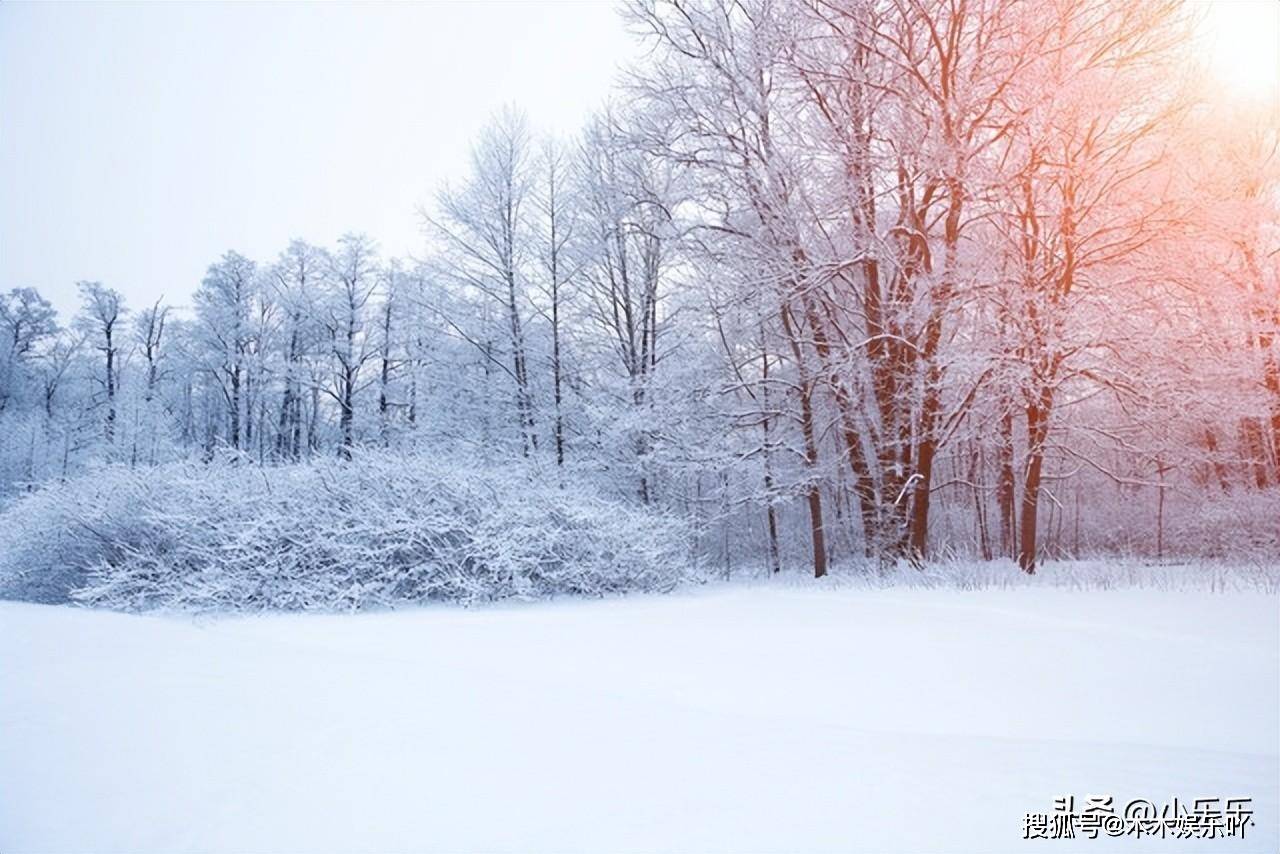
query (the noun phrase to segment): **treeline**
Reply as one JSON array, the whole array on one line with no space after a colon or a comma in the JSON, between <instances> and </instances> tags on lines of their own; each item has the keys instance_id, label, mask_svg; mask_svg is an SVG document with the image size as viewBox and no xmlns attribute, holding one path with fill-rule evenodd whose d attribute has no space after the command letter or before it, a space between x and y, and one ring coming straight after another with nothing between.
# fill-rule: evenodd
<instances>
[{"instance_id":1,"label":"treeline","mask_svg":"<svg viewBox=\"0 0 1280 854\"><path fill-rule=\"evenodd\" d=\"M553 482L567 468L625 500L684 515L700 532L698 551L710 560L770 567L803 560L820 576L833 559L921 560L941 552L1013 559L1029 572L1045 554L1280 554L1280 180L1276 107L1245 106L1208 89L1190 60L1191 7L1178 1L863 0L643 2L625 12L650 50L576 140L536 140L517 109L500 113L476 140L469 174L420 213L427 248L418 259L384 258L371 238L353 233L329 248L294 240L277 258L251 260L231 251L212 264L187 306L129 306L107 285L81 282L81 311L63 322L33 288L16 288L0 301L0 412L7 493L104 464L136 467L229 455L260 466L351 456L356 446L527 461Z\"/></svg>"}]
</instances>

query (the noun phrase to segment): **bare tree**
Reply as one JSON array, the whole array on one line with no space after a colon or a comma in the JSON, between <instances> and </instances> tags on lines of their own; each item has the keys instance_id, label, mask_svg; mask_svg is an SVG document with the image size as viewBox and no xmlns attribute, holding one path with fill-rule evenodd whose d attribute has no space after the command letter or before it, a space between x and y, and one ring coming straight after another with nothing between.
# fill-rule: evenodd
<instances>
[{"instance_id":1,"label":"bare tree","mask_svg":"<svg viewBox=\"0 0 1280 854\"><path fill-rule=\"evenodd\" d=\"M404 290L406 275L399 260L393 260L387 264L382 277L381 300L378 309L379 332L377 346L380 366L378 384L378 417L380 438L384 445L389 442L391 404L390 393L392 377L399 363L397 356L399 330L398 323L405 296Z\"/></svg>"},{"instance_id":2,"label":"bare tree","mask_svg":"<svg viewBox=\"0 0 1280 854\"><path fill-rule=\"evenodd\" d=\"M551 334L551 363L553 406L553 436L557 465L563 465L565 457L564 392L565 378L564 337L566 292L574 276L576 265L570 248L575 238L575 209L577 200L571 191L570 160L563 145L552 139L543 144L539 163L540 181L535 198L542 231L543 247L540 254L544 273L543 294L547 303L542 311L548 322Z\"/></svg>"},{"instance_id":3,"label":"bare tree","mask_svg":"<svg viewBox=\"0 0 1280 854\"><path fill-rule=\"evenodd\" d=\"M256 264L234 251L225 253L220 261L210 266L194 298L199 330L208 355L207 370L217 381L226 405L226 421L230 446L237 450L242 448L246 418L245 389L250 351L253 343L251 317L257 294Z\"/></svg>"},{"instance_id":4,"label":"bare tree","mask_svg":"<svg viewBox=\"0 0 1280 854\"><path fill-rule=\"evenodd\" d=\"M441 244L442 260L441 275L499 306L503 314L510 364L499 362L481 337L468 333L456 319L446 318L453 330L479 348L491 365L501 368L514 383L517 422L525 455L537 449L535 406L526 339L528 232L526 204L531 194L532 152L527 122L522 112L509 108L498 114L482 132L471 156L471 175L459 190L445 189L438 196L439 214L423 214L429 233Z\"/></svg>"},{"instance_id":5,"label":"bare tree","mask_svg":"<svg viewBox=\"0 0 1280 854\"><path fill-rule=\"evenodd\" d=\"M10 400L18 393L26 360L41 342L57 333L56 313L50 303L33 288L14 288L7 294L0 294L0 358L0 413L4 412Z\"/></svg>"},{"instance_id":6,"label":"bare tree","mask_svg":"<svg viewBox=\"0 0 1280 854\"><path fill-rule=\"evenodd\" d=\"M280 306L282 325L281 335L282 387L276 430L275 451L277 456L296 460L301 456L304 427L303 411L305 403L303 388L306 358L314 352L320 335L319 325L312 313L318 291L322 290L329 267L327 259L323 251L301 240L293 240L272 267L271 280L274 301Z\"/></svg>"},{"instance_id":7,"label":"bare tree","mask_svg":"<svg viewBox=\"0 0 1280 854\"><path fill-rule=\"evenodd\" d=\"M340 240L338 249L330 258L329 272L332 290L320 308L321 322L328 333L333 364L332 382L323 389L337 404L339 409L340 455L350 460L354 443L354 425L357 393L363 386L361 375L364 367L377 353L376 347L367 327L367 308L381 275L374 243L364 235L347 234Z\"/></svg>"},{"instance_id":8,"label":"bare tree","mask_svg":"<svg viewBox=\"0 0 1280 854\"><path fill-rule=\"evenodd\" d=\"M659 360L659 337L665 321L663 284L674 241L671 224L673 182L670 167L641 148L618 115L610 111L597 116L589 125L580 157L585 228L582 271L591 318L608 336L611 350L626 375L631 402L639 418L647 405L650 380ZM648 504L652 487L644 463L651 444L649 430L638 429L633 438L639 476L639 496Z\"/></svg>"},{"instance_id":9,"label":"bare tree","mask_svg":"<svg viewBox=\"0 0 1280 854\"><path fill-rule=\"evenodd\" d=\"M100 381L105 394L106 413L104 420L104 436L108 444L114 443L117 417L117 399L121 353L121 332L118 325L126 311L121 294L97 282L79 282L78 287L81 297L82 305L79 322L89 335L94 347L103 354L104 370Z\"/></svg>"},{"instance_id":10,"label":"bare tree","mask_svg":"<svg viewBox=\"0 0 1280 854\"><path fill-rule=\"evenodd\" d=\"M1037 559L1038 511L1048 437L1061 387L1077 378L1124 388L1105 364L1090 364L1088 357L1105 344L1109 318L1096 310L1097 300L1111 298L1109 313L1125 302L1119 293L1098 294L1110 284L1132 289L1135 259L1174 226L1172 207L1159 181L1149 179L1166 154L1163 139L1180 105L1171 93L1159 91L1159 72L1174 40L1171 27L1178 22L1177 2L1151 2L1117 15L1111 5L1059 3L1047 55L1028 70L1028 77L1042 75L1043 86L1014 93L1031 101L1011 136L1010 160L1019 165L1006 194L1007 214L996 221L1005 227L1005 245L1015 256L1012 288L1001 314L1014 331L1027 445L1022 483L1017 558L1025 572L1034 572Z\"/></svg>"},{"instance_id":11,"label":"bare tree","mask_svg":"<svg viewBox=\"0 0 1280 854\"><path fill-rule=\"evenodd\" d=\"M166 375L165 326L170 307L162 305L162 300L157 300L154 304L134 317L134 329L135 345L142 354L144 366L143 406L147 423L146 428L150 446L149 461L154 464L158 425L155 402L159 384ZM137 461L138 431L134 432L131 459Z\"/></svg>"}]
</instances>

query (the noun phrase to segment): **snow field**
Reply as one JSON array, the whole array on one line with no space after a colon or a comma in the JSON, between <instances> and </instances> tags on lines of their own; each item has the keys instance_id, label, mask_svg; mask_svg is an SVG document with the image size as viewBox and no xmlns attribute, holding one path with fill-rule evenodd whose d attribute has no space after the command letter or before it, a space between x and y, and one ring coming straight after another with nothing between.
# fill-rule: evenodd
<instances>
[{"instance_id":1,"label":"snow field","mask_svg":"<svg viewBox=\"0 0 1280 854\"><path fill-rule=\"evenodd\" d=\"M129 615L0 602L0 849L8 854L41 851L953 851L1096 850L1273 852L1280 841L1279 603L1276 596L1153 591L786 589L750 585L616 600L509 605L469 610L437 607L353 616L295 615L204 620ZM1074 793L1133 798L1253 797L1256 815L1245 839L1023 841L1023 814L1050 811L1054 796Z\"/></svg>"}]
</instances>

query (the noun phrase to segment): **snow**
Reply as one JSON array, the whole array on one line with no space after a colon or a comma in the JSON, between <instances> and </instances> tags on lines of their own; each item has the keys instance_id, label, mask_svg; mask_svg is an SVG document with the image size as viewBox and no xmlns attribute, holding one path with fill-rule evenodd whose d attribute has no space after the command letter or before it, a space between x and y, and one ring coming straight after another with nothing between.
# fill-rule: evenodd
<instances>
[{"instance_id":1,"label":"snow","mask_svg":"<svg viewBox=\"0 0 1280 854\"><path fill-rule=\"evenodd\" d=\"M814 589L758 585L623 599L461 609L441 607L348 616L294 615L213 619L133 616L63 607L0 602L0 851L657 851L1268 851L1280 850L1280 618L1276 596L1153 591ZM1023 841L1021 820L1065 794L1138 798L1253 797L1256 823L1244 839Z\"/></svg>"}]
</instances>

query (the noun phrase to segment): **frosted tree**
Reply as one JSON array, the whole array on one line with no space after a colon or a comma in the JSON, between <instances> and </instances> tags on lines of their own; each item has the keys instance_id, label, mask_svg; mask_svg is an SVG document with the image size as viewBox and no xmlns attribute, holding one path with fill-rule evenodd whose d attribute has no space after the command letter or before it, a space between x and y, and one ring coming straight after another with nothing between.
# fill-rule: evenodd
<instances>
[{"instance_id":1,"label":"frosted tree","mask_svg":"<svg viewBox=\"0 0 1280 854\"><path fill-rule=\"evenodd\" d=\"M550 363L552 386L552 434L557 464L564 465L565 452L566 318L566 303L579 263L573 252L575 237L579 236L576 212L581 200L573 192L572 161L564 145L554 140L546 140L542 146L537 166L538 178L534 197L538 219L537 227L540 233L542 274L540 283L541 297L537 307L548 323L551 337Z\"/></svg>"},{"instance_id":2,"label":"frosted tree","mask_svg":"<svg viewBox=\"0 0 1280 854\"><path fill-rule=\"evenodd\" d=\"M1020 566L1030 573L1036 566L1038 513L1045 455L1055 407L1065 383L1084 379L1123 394L1134 380L1116 369L1114 358L1089 359L1107 345L1108 315L1125 303L1124 290L1133 290L1142 253L1176 227L1176 210L1159 179L1150 178L1165 156L1164 136L1179 105L1176 94L1159 89L1173 62L1178 4L1152 2L1117 14L1114 8L1084 3L1061 4L1046 55L1009 94L1024 105L1023 116L1011 133L1010 161L1020 165L1010 179L1006 215L997 221L1005 226L1006 247L1015 254L1009 269L1013 284L1000 313L1011 327L1027 446L1021 486L1017 555ZM1109 309L1098 312L1096 299L1108 301Z\"/></svg>"},{"instance_id":3,"label":"frosted tree","mask_svg":"<svg viewBox=\"0 0 1280 854\"><path fill-rule=\"evenodd\" d=\"M754 302L775 317L781 340L774 351L787 354L794 377L807 478L804 490L809 516L814 575L826 574L827 553L820 470L820 392L824 358L831 358L830 342L822 323L811 254L804 241L796 207L804 206L803 187L778 137L785 125L784 113L795 106L775 84L789 38L776 3L632 3L630 13L648 31L661 52L655 66L645 69L636 85L643 109L673 123L657 140L666 157L694 172L697 190L703 197L705 227L732 240L732 252L744 254L748 270L731 269L749 287L764 288L769 296Z\"/></svg>"},{"instance_id":4,"label":"frosted tree","mask_svg":"<svg viewBox=\"0 0 1280 854\"><path fill-rule=\"evenodd\" d=\"M405 323L404 310L408 277L400 261L394 258L384 268L380 286L380 299L377 309L377 355L379 363L378 388L378 420L380 441L385 445L389 443L393 408L398 404L392 399L394 374L403 366L407 348L402 340L409 332L401 327Z\"/></svg>"},{"instance_id":5,"label":"frosted tree","mask_svg":"<svg viewBox=\"0 0 1280 854\"><path fill-rule=\"evenodd\" d=\"M581 269L588 314L607 339L606 345L623 372L632 409L629 415L638 479L638 493L642 503L650 501L651 483L644 464L651 443L650 430L643 424L653 418L648 406L651 379L660 359L659 338L667 322L665 285L675 242L671 219L673 180L670 168L643 150L614 112L607 112L595 118L588 127L580 155L581 194L583 233L580 245Z\"/></svg>"},{"instance_id":6,"label":"frosted tree","mask_svg":"<svg viewBox=\"0 0 1280 854\"><path fill-rule=\"evenodd\" d=\"M242 449L246 419L246 389L251 349L254 343L252 321L259 282L254 262L235 252L226 252L219 261L210 266L194 297L197 326L205 369L215 381L225 402L225 419L227 442L232 449Z\"/></svg>"},{"instance_id":7,"label":"frosted tree","mask_svg":"<svg viewBox=\"0 0 1280 854\"><path fill-rule=\"evenodd\" d=\"M499 358L493 347L489 330L468 330L469 323L446 312L442 314L454 332L479 349L488 364L511 378L514 394L516 419L525 456L538 449L535 403L526 328L529 320L528 267L532 255L528 223L533 177L534 155L526 119L521 112L508 108L497 115L483 130L471 153L471 174L458 189L447 187L438 194L436 213L423 213L428 233L439 245L438 275L499 311L506 338L507 361Z\"/></svg>"},{"instance_id":8,"label":"frosted tree","mask_svg":"<svg viewBox=\"0 0 1280 854\"><path fill-rule=\"evenodd\" d=\"M0 413L4 412L10 401L21 393L33 352L41 343L57 333L56 311L34 288L14 288L6 294L0 294L0 378Z\"/></svg>"},{"instance_id":9,"label":"frosted tree","mask_svg":"<svg viewBox=\"0 0 1280 854\"><path fill-rule=\"evenodd\" d=\"M369 327L370 301L382 275L375 245L366 235L348 234L342 238L336 251L329 256L329 292L323 296L316 308L320 321L327 333L333 362L330 382L323 389L337 405L339 412L339 453L349 460L355 441L355 417L358 392L370 381L362 376L365 366L376 356L377 348Z\"/></svg>"},{"instance_id":10,"label":"frosted tree","mask_svg":"<svg viewBox=\"0 0 1280 854\"><path fill-rule=\"evenodd\" d=\"M104 407L103 434L108 445L114 444L117 424L117 397L119 392L122 352L126 335L120 323L126 311L121 294L97 282L79 282L78 287L81 298L81 311L77 319L79 326L85 331L91 346L102 354L102 372L96 376L102 390Z\"/></svg>"},{"instance_id":11,"label":"frosted tree","mask_svg":"<svg viewBox=\"0 0 1280 854\"><path fill-rule=\"evenodd\" d=\"M329 269L329 261L322 250L301 240L293 240L271 268L270 285L274 302L279 306L280 318L279 370L282 389L276 422L275 455L296 460L302 455L304 436L305 381L309 373L306 368L307 359L316 353L323 331L313 312L318 293L323 289Z\"/></svg>"},{"instance_id":12,"label":"frosted tree","mask_svg":"<svg viewBox=\"0 0 1280 854\"><path fill-rule=\"evenodd\" d=\"M143 380L143 415L146 420L145 437L147 444L148 463L155 464L158 435L160 430L158 406L161 382L168 377L167 359L168 355L165 328L170 309L159 301L137 314L134 319L134 344L142 360ZM139 435L135 431L131 460L137 461Z\"/></svg>"}]
</instances>

